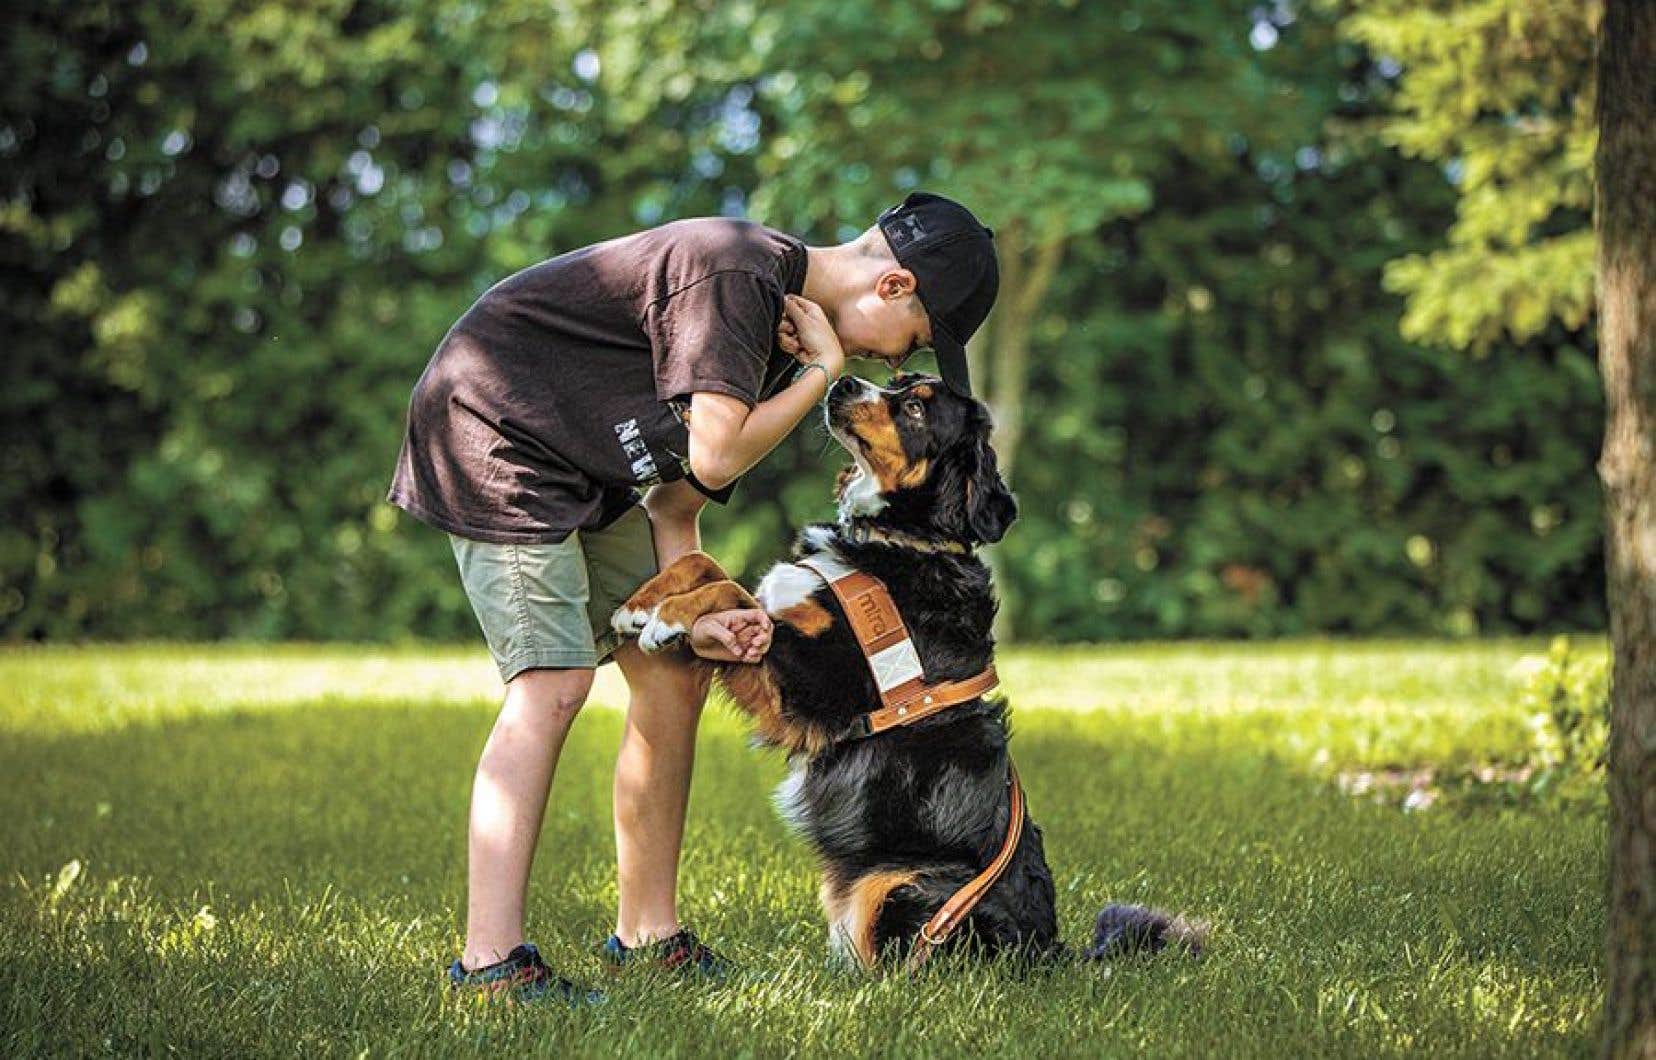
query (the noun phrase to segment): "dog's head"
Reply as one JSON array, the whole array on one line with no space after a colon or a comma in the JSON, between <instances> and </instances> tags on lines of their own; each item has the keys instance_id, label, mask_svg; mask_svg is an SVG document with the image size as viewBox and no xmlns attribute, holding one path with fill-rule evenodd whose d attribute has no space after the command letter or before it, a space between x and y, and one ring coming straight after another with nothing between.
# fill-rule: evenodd
<instances>
[{"instance_id":1,"label":"dog's head","mask_svg":"<svg viewBox=\"0 0 1656 1060\"><path fill-rule=\"evenodd\" d=\"M935 377L904 373L883 388L853 376L842 377L828 392L825 415L830 434L850 452L855 464L840 474L836 492L843 518L861 517L880 527L922 537L952 540L970 545L1000 541L1017 516L1016 501L998 472L996 457L990 445L991 420L987 408L976 399L958 395Z\"/></svg>"}]
</instances>

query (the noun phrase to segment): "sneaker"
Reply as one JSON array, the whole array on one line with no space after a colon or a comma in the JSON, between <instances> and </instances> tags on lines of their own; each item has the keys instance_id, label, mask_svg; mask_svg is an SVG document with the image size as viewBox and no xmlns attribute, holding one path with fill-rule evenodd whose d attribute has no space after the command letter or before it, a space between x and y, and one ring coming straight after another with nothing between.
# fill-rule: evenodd
<instances>
[{"instance_id":1,"label":"sneaker","mask_svg":"<svg viewBox=\"0 0 1656 1060\"><path fill-rule=\"evenodd\" d=\"M652 968L717 982L726 979L734 969L733 965L704 944L688 929L682 929L670 937L633 948L625 945L613 934L602 946L602 957L616 970L628 965Z\"/></svg>"},{"instance_id":2,"label":"sneaker","mask_svg":"<svg viewBox=\"0 0 1656 1060\"><path fill-rule=\"evenodd\" d=\"M602 1003L605 999L601 992L582 988L568 980L556 975L544 962L534 944L525 943L513 949L504 960L470 971L465 970L460 960L455 960L447 970L451 990L472 990L490 998L501 997L520 1002L536 1002L556 1000L572 1005L592 1005Z\"/></svg>"}]
</instances>

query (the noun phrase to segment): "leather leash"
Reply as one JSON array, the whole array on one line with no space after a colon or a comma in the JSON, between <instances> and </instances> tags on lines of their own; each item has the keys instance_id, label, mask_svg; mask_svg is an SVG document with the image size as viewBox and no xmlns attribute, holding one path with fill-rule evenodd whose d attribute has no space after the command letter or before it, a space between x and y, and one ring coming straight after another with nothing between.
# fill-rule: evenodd
<instances>
[{"instance_id":1,"label":"leather leash","mask_svg":"<svg viewBox=\"0 0 1656 1060\"><path fill-rule=\"evenodd\" d=\"M1015 853L1022 831L1025 813L1024 793L1015 768L1009 758L1007 780L1010 791L1010 815L1007 835L1000 850L987 868L953 894L920 930L904 966L912 974L925 964L934 950L961 924L993 885L1002 877Z\"/></svg>"},{"instance_id":2,"label":"leather leash","mask_svg":"<svg viewBox=\"0 0 1656 1060\"><path fill-rule=\"evenodd\" d=\"M840 571L807 558L793 561L819 575L834 593L848 619L879 691L883 707L860 717L853 738L865 738L924 719L949 708L978 698L999 684L993 664L980 673L964 680L927 683L916 649L897 608L883 582L875 576L852 569ZM953 933L1005 872L1015 853L1024 827L1025 797L1014 766L1009 759L1007 780L1011 804L1007 834L999 851L983 871L955 892L921 929L904 967L912 974L927 962L933 951Z\"/></svg>"}]
</instances>

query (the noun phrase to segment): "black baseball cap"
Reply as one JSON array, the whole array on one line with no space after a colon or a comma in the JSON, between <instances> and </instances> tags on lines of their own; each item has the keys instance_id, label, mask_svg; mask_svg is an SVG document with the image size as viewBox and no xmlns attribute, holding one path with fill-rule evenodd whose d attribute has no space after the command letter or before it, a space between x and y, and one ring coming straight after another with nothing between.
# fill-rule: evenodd
<instances>
[{"instance_id":1,"label":"black baseball cap","mask_svg":"<svg viewBox=\"0 0 1656 1060\"><path fill-rule=\"evenodd\" d=\"M966 207L941 195L917 191L879 215L877 223L900 264L916 275L917 293L931 321L934 348L943 380L956 392L971 396L965 344L989 314L998 293L999 275L992 230L982 225Z\"/></svg>"}]
</instances>

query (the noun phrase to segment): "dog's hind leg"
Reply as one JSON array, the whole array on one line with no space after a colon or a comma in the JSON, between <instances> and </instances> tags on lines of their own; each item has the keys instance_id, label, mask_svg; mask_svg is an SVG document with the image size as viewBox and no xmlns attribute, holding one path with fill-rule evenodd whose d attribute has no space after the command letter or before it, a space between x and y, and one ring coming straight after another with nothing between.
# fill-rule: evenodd
<instances>
[{"instance_id":1,"label":"dog's hind leg","mask_svg":"<svg viewBox=\"0 0 1656 1060\"><path fill-rule=\"evenodd\" d=\"M910 869L875 870L843 883L825 880L822 889L822 902L829 921L830 946L837 952L853 960L865 971L873 969L883 949L894 938L889 929L881 931L888 911L913 889L919 878L918 871Z\"/></svg>"},{"instance_id":2,"label":"dog's hind leg","mask_svg":"<svg viewBox=\"0 0 1656 1060\"><path fill-rule=\"evenodd\" d=\"M1028 871L1028 866L1015 866L985 896L942 944L939 952L963 950L984 958L1009 953L1034 962L1060 957L1064 949L1057 939L1055 911L1049 876L1042 861L1039 872ZM923 927L954 894L977 875L977 870L962 864L935 865L919 875L912 886L892 893L875 924L875 947L877 952L908 953Z\"/></svg>"}]
</instances>

